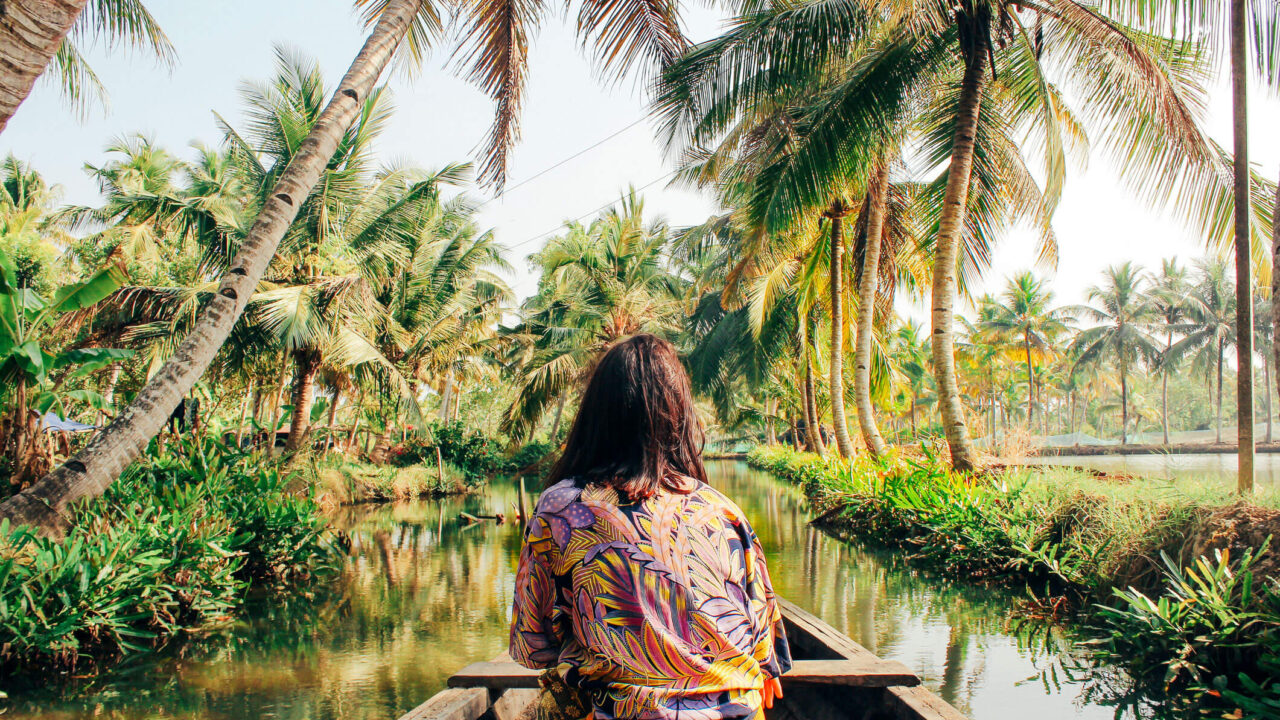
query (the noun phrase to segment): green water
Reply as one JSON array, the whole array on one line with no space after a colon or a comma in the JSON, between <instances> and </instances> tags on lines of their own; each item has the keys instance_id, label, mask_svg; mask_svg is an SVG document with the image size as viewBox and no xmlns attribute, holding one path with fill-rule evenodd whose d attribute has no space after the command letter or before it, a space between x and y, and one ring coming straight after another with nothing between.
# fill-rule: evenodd
<instances>
[{"instance_id":1,"label":"green water","mask_svg":"<svg viewBox=\"0 0 1280 720\"><path fill-rule=\"evenodd\" d=\"M514 523L465 525L457 519L459 512L478 514L515 507L515 487L503 482L483 496L348 509L336 521L350 536L351 556L335 588L319 590L315 600L261 607L253 619L188 648L122 668L99 680L64 680L0 701L0 719L119 718L394 720L442 688L448 675L469 662L491 658L505 648L509 604L520 537ZM810 529L799 493L737 462L712 463L712 482L742 505L764 542L777 591L813 611L883 657L900 660L920 674L928 686L975 720L1083 718L1111 718L1115 710L1088 702L1094 684L1071 678L1070 641L1052 632L1020 630L1008 611L1014 598L915 573L890 556L857 549Z\"/></svg>"}]
</instances>

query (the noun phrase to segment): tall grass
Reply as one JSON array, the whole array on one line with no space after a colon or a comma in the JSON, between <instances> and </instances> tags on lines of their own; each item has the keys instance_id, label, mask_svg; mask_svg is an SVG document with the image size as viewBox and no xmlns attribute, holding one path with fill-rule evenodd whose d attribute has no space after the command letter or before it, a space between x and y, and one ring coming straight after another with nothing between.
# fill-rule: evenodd
<instances>
[{"instance_id":1,"label":"tall grass","mask_svg":"<svg viewBox=\"0 0 1280 720\"><path fill-rule=\"evenodd\" d=\"M1099 661L1124 666L1144 693L1167 695L1169 704L1196 712L1225 703L1231 712L1253 712L1249 717L1280 717L1280 686L1273 673L1280 668L1280 579L1258 575L1259 559L1271 551L1268 543L1233 557L1229 549L1207 557L1191 557L1189 538L1205 532L1215 508L1235 501L1225 492L1194 484L1175 487L1144 482L1112 483L1069 469L1021 470L988 476L953 473L931 455L913 459L897 454L883 461L826 459L784 448L756 448L747 461L802 486L825 524L837 533L904 548L912 560L955 576L1023 584L1039 601L1026 608L1059 619L1063 608L1073 609L1095 635L1092 646Z\"/></svg>"},{"instance_id":2,"label":"tall grass","mask_svg":"<svg viewBox=\"0 0 1280 720\"><path fill-rule=\"evenodd\" d=\"M0 524L0 677L16 681L48 671L67 671L114 660L126 654L144 652L235 619L252 587L275 593L289 593L335 568L339 553L312 497L289 492L289 479L273 467L260 467L250 458L214 441L184 443L170 454L155 454L134 465L100 498L71 509L64 539L41 538L26 528Z\"/></svg>"}]
</instances>

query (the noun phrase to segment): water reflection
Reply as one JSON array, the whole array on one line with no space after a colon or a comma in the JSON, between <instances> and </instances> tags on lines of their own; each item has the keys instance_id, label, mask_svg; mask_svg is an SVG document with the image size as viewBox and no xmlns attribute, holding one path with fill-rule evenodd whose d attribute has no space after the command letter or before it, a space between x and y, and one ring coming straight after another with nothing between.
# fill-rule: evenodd
<instances>
[{"instance_id":1,"label":"water reflection","mask_svg":"<svg viewBox=\"0 0 1280 720\"><path fill-rule=\"evenodd\" d=\"M501 484L482 497L348 509L336 522L350 537L351 557L337 586L314 599L260 607L254 620L225 631L198 652L181 653L122 670L92 684L16 695L8 703L4 718L187 718L203 720L254 718L361 720L393 720L443 687L446 677L466 663L492 657L503 649L520 533L514 524L464 524L457 515L511 511L518 499L513 486ZM883 657L900 660L921 674L928 686L974 718L1111 718L1112 710L1082 701L1082 684L1069 672L1071 639L1055 631L1016 631L1006 614L1014 598L943 578L923 577L890 555L874 553L832 539L808 527L800 494L737 463L714 463L713 482L737 500L751 518L767 550L777 591L818 614Z\"/></svg>"}]
</instances>

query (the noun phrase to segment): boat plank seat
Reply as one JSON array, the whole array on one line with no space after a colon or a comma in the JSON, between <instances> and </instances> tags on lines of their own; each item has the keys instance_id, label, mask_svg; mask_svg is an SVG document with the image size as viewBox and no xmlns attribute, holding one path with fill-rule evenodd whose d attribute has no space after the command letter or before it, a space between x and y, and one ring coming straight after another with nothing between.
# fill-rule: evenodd
<instances>
[{"instance_id":1,"label":"boat plank seat","mask_svg":"<svg viewBox=\"0 0 1280 720\"><path fill-rule=\"evenodd\" d=\"M919 678L901 663L872 658L803 660L795 661L791 670L782 677L784 687L796 686L829 685L856 687L914 686L919 684ZM480 687L496 690L537 688L540 671L530 670L511 662L478 662L467 666L449 678L448 685L452 688L473 688Z\"/></svg>"},{"instance_id":2,"label":"boat plank seat","mask_svg":"<svg viewBox=\"0 0 1280 720\"><path fill-rule=\"evenodd\" d=\"M821 619L788 601L779 599L794 660L792 670L782 678L785 692L773 709L766 712L766 720L965 720L963 714L919 684L921 680L901 663L883 660ZM448 688L402 717L401 720L530 720L539 694L537 679L540 672L517 666L505 652L491 661L469 665L449 679Z\"/></svg>"}]
</instances>

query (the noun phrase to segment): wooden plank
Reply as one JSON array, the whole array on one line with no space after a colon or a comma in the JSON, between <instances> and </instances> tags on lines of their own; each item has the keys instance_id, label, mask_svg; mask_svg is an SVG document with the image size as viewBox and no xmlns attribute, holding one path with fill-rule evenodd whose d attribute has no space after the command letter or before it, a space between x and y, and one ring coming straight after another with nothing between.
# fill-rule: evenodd
<instances>
[{"instance_id":1,"label":"wooden plank","mask_svg":"<svg viewBox=\"0 0 1280 720\"><path fill-rule=\"evenodd\" d=\"M441 691L400 718L400 720L478 720L488 709L490 704L488 691L482 688L458 688Z\"/></svg>"},{"instance_id":2,"label":"wooden plank","mask_svg":"<svg viewBox=\"0 0 1280 720\"><path fill-rule=\"evenodd\" d=\"M810 686L815 685L861 687L913 686L919 684L919 678L901 663L881 660L873 656L853 659L827 660L796 660L791 670L782 677L784 686ZM530 670L510 662L483 662L470 664L448 679L449 686L456 688L482 687L492 689L537 688L540 671Z\"/></svg>"},{"instance_id":3,"label":"wooden plank","mask_svg":"<svg viewBox=\"0 0 1280 720\"><path fill-rule=\"evenodd\" d=\"M791 670L782 676L783 689L789 686L808 686L821 685L855 687L873 687L914 686L919 684L919 678L901 663L876 659L869 661L863 658L838 660L799 660L794 662Z\"/></svg>"},{"instance_id":4,"label":"wooden plank","mask_svg":"<svg viewBox=\"0 0 1280 720\"><path fill-rule=\"evenodd\" d=\"M807 640L806 647L792 648L813 655L809 658L798 652L792 653L808 659L832 659L836 658L861 659L880 659L875 654L836 629L822 619L785 599L777 598L786 622L791 633L800 635L802 641ZM823 648L828 652L820 652Z\"/></svg>"},{"instance_id":5,"label":"wooden plank","mask_svg":"<svg viewBox=\"0 0 1280 720\"><path fill-rule=\"evenodd\" d=\"M967 718L955 708L941 698L922 687L892 687L885 690L886 704L895 717L905 720L967 720Z\"/></svg>"},{"instance_id":6,"label":"wooden plank","mask_svg":"<svg viewBox=\"0 0 1280 720\"><path fill-rule=\"evenodd\" d=\"M500 697L493 703L492 712L494 720L522 720L533 704L537 701L540 691L535 689L511 689L502 693Z\"/></svg>"},{"instance_id":7,"label":"wooden plank","mask_svg":"<svg viewBox=\"0 0 1280 720\"><path fill-rule=\"evenodd\" d=\"M528 669L512 662L478 662L466 666L448 679L448 686L454 688L467 688L480 687L494 689L509 689L513 688L534 689L539 688L538 679L542 671Z\"/></svg>"}]
</instances>

